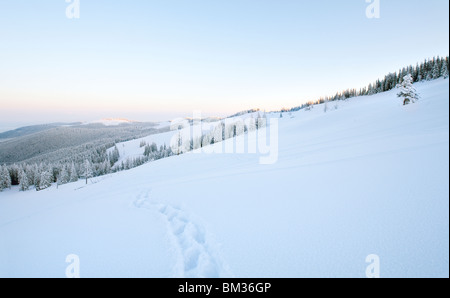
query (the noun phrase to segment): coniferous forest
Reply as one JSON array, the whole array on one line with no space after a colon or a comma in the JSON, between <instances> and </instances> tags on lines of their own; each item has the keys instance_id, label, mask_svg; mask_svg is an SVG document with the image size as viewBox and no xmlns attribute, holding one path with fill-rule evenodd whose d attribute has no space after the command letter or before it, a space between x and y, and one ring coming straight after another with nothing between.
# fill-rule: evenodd
<instances>
[{"instance_id":1,"label":"coniferous forest","mask_svg":"<svg viewBox=\"0 0 450 298\"><path fill-rule=\"evenodd\" d=\"M286 108L281 110L281 112L291 112L300 110L316 104L320 104L329 101L343 100L360 96L366 96L376 94L394 89L397 85L402 83L403 78L408 74L412 75L414 84L415 83L423 81L428 81L440 78L449 78L449 57L447 56L446 58L436 57L432 59L426 60L421 63L417 63L415 66L411 65L403 68L396 72L387 74L383 79L379 79L365 87L358 90L356 89L349 89L339 92L334 95L307 102L303 105L288 109Z\"/></svg>"}]
</instances>

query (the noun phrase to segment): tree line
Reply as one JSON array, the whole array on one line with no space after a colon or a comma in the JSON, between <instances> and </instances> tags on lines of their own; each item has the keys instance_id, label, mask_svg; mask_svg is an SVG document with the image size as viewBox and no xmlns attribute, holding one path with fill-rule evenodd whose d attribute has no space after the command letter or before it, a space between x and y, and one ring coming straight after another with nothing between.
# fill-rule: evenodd
<instances>
[{"instance_id":1,"label":"tree line","mask_svg":"<svg viewBox=\"0 0 450 298\"><path fill-rule=\"evenodd\" d=\"M373 95L394 89L398 85L403 83L403 78L409 74L411 74L414 83L434 80L440 78L449 78L449 58L448 56L444 58L439 56L432 59L426 60L421 63L417 63L415 66L411 65L403 68L396 72L387 74L383 79L379 79L365 87L358 90L356 89L349 89L339 92L332 96L322 97L317 100L308 102L299 106L289 109L285 108L278 112L294 112L302 109L309 108L314 105L337 100L344 100L355 97Z\"/></svg>"},{"instance_id":2,"label":"tree line","mask_svg":"<svg viewBox=\"0 0 450 298\"><path fill-rule=\"evenodd\" d=\"M172 155L171 149L166 147L166 145L156 148L152 144L142 157L130 158L118 164L120 154L116 144L111 150L107 150L105 146L93 149L88 153L82 155L86 158L82 159L78 156L72 161L55 162L44 162L31 164L27 163L14 164L10 165L0 165L0 191L18 185L20 191L25 191L33 188L39 191L48 188L55 183L59 186L65 184L78 181L80 179L85 179L87 184L89 178L101 176L112 173L133 168L141 165L145 163Z\"/></svg>"}]
</instances>

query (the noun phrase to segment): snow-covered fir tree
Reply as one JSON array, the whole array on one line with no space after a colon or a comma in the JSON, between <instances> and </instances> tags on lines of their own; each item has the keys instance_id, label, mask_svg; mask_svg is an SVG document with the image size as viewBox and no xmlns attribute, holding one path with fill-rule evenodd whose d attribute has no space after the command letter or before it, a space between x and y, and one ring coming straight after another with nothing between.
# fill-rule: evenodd
<instances>
[{"instance_id":1,"label":"snow-covered fir tree","mask_svg":"<svg viewBox=\"0 0 450 298\"><path fill-rule=\"evenodd\" d=\"M70 182L70 176L67 168L66 165L63 165L59 174L57 181L58 185L68 184L66 183Z\"/></svg>"},{"instance_id":2,"label":"snow-covered fir tree","mask_svg":"<svg viewBox=\"0 0 450 298\"><path fill-rule=\"evenodd\" d=\"M3 167L0 163L0 193L4 188L3 183L3 179L2 175L3 171Z\"/></svg>"},{"instance_id":3,"label":"snow-covered fir tree","mask_svg":"<svg viewBox=\"0 0 450 298\"><path fill-rule=\"evenodd\" d=\"M210 134L205 134L204 136L203 134L202 141L202 147L205 147L210 145L212 140L211 141L211 137Z\"/></svg>"},{"instance_id":4,"label":"snow-covered fir tree","mask_svg":"<svg viewBox=\"0 0 450 298\"><path fill-rule=\"evenodd\" d=\"M114 145L114 149L109 154L109 159L112 167L119 159L120 157L119 149L118 151L117 145Z\"/></svg>"},{"instance_id":5,"label":"snow-covered fir tree","mask_svg":"<svg viewBox=\"0 0 450 298\"><path fill-rule=\"evenodd\" d=\"M416 90L413 86L413 79L411 74L407 74L409 75L404 76L403 81L402 83L398 85L399 91L397 95L398 97L403 98L403 104L406 105L411 103L415 103L420 97Z\"/></svg>"},{"instance_id":6,"label":"snow-covered fir tree","mask_svg":"<svg viewBox=\"0 0 450 298\"><path fill-rule=\"evenodd\" d=\"M88 183L88 179L93 177L93 171L92 166L90 161L86 159L84 165L84 169L83 174L86 180L86 184Z\"/></svg>"},{"instance_id":7,"label":"snow-covered fir tree","mask_svg":"<svg viewBox=\"0 0 450 298\"><path fill-rule=\"evenodd\" d=\"M41 174L43 171L43 167L42 163L38 166L39 165L35 165L35 175L33 184L34 184L37 189L38 189L40 184Z\"/></svg>"},{"instance_id":8,"label":"snow-covered fir tree","mask_svg":"<svg viewBox=\"0 0 450 298\"><path fill-rule=\"evenodd\" d=\"M196 150L202 147L202 137L200 136L195 136L193 140L193 149ZM159 151L162 152L162 150Z\"/></svg>"},{"instance_id":9,"label":"snow-covered fir tree","mask_svg":"<svg viewBox=\"0 0 450 298\"><path fill-rule=\"evenodd\" d=\"M446 61L443 61L441 71L441 76L445 79L447 79L449 76L448 65Z\"/></svg>"},{"instance_id":10,"label":"snow-covered fir tree","mask_svg":"<svg viewBox=\"0 0 450 298\"><path fill-rule=\"evenodd\" d=\"M240 121L236 123L235 128L235 136L238 136L244 134L245 130L245 125L241 122Z\"/></svg>"},{"instance_id":11,"label":"snow-covered fir tree","mask_svg":"<svg viewBox=\"0 0 450 298\"><path fill-rule=\"evenodd\" d=\"M434 64L432 72L432 79L436 79L440 77L440 70L439 63L436 61Z\"/></svg>"},{"instance_id":12,"label":"snow-covered fir tree","mask_svg":"<svg viewBox=\"0 0 450 298\"><path fill-rule=\"evenodd\" d=\"M29 179L26 172L22 169L20 169L19 172L19 190L22 191L26 191L30 188Z\"/></svg>"},{"instance_id":13,"label":"snow-covered fir tree","mask_svg":"<svg viewBox=\"0 0 450 298\"><path fill-rule=\"evenodd\" d=\"M247 121L248 121L247 129L251 132L256 130L256 124L255 120L252 115Z\"/></svg>"},{"instance_id":14,"label":"snow-covered fir tree","mask_svg":"<svg viewBox=\"0 0 450 298\"><path fill-rule=\"evenodd\" d=\"M52 183L53 175L47 170L45 170L41 172L40 177L40 179L39 186L35 189L39 191L51 187Z\"/></svg>"},{"instance_id":15,"label":"snow-covered fir tree","mask_svg":"<svg viewBox=\"0 0 450 298\"><path fill-rule=\"evenodd\" d=\"M0 193L4 188L4 184L3 177L2 172L3 174L3 167L4 166L0 165Z\"/></svg>"},{"instance_id":16,"label":"snow-covered fir tree","mask_svg":"<svg viewBox=\"0 0 450 298\"><path fill-rule=\"evenodd\" d=\"M111 164L109 160L105 160L102 166L103 171L103 175L104 173L105 175L110 173L111 171Z\"/></svg>"},{"instance_id":17,"label":"snow-covered fir tree","mask_svg":"<svg viewBox=\"0 0 450 298\"><path fill-rule=\"evenodd\" d=\"M10 177L11 185L18 185L19 183L19 167L17 164L13 164L12 166L6 167L9 173Z\"/></svg>"},{"instance_id":18,"label":"snow-covered fir tree","mask_svg":"<svg viewBox=\"0 0 450 298\"><path fill-rule=\"evenodd\" d=\"M77 182L79 178L74 162L72 162L71 167L70 173L70 177L69 181L72 182Z\"/></svg>"},{"instance_id":19,"label":"snow-covered fir tree","mask_svg":"<svg viewBox=\"0 0 450 298\"><path fill-rule=\"evenodd\" d=\"M258 111L258 113L255 120L255 128L256 130L260 128L259 123L260 125L259 120L261 117L260 113Z\"/></svg>"},{"instance_id":20,"label":"snow-covered fir tree","mask_svg":"<svg viewBox=\"0 0 450 298\"><path fill-rule=\"evenodd\" d=\"M183 137L182 136L181 131L178 131L177 133L177 137L175 138L175 142L171 144L172 148L176 155L180 155L182 152Z\"/></svg>"},{"instance_id":21,"label":"snow-covered fir tree","mask_svg":"<svg viewBox=\"0 0 450 298\"><path fill-rule=\"evenodd\" d=\"M37 166L35 165L26 165L26 171L29 182L29 186L34 185L35 178L37 171Z\"/></svg>"},{"instance_id":22,"label":"snow-covered fir tree","mask_svg":"<svg viewBox=\"0 0 450 298\"><path fill-rule=\"evenodd\" d=\"M433 76L432 71L429 71L426 76L426 80L429 81L433 80Z\"/></svg>"},{"instance_id":23,"label":"snow-covered fir tree","mask_svg":"<svg viewBox=\"0 0 450 298\"><path fill-rule=\"evenodd\" d=\"M11 188L12 183L10 174L6 165L5 165L3 166L2 166L0 174L0 191L4 189Z\"/></svg>"},{"instance_id":24,"label":"snow-covered fir tree","mask_svg":"<svg viewBox=\"0 0 450 298\"><path fill-rule=\"evenodd\" d=\"M262 117L257 119L257 129L262 129L266 127L267 123L267 116L265 115Z\"/></svg>"}]
</instances>

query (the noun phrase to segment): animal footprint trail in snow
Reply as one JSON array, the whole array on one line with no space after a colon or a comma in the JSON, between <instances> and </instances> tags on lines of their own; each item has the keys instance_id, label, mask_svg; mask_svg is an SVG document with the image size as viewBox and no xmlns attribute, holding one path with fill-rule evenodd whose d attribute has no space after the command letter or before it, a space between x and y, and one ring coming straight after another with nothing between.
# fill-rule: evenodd
<instances>
[{"instance_id":1,"label":"animal footprint trail in snow","mask_svg":"<svg viewBox=\"0 0 450 298\"><path fill-rule=\"evenodd\" d=\"M221 272L219 262L217 262L213 254L210 250L205 241L206 233L204 229L190 220L187 214L179 208L168 205L161 205L159 209L160 213L167 218L170 231L175 238L178 245L179 251L182 257L181 260L182 264L180 264L183 269L183 273L184 277L221 277Z\"/></svg>"},{"instance_id":2,"label":"animal footprint trail in snow","mask_svg":"<svg viewBox=\"0 0 450 298\"><path fill-rule=\"evenodd\" d=\"M133 203L136 208L151 209L152 207L151 200L150 202L149 196L146 192L144 195L140 195Z\"/></svg>"},{"instance_id":3,"label":"animal footprint trail in snow","mask_svg":"<svg viewBox=\"0 0 450 298\"><path fill-rule=\"evenodd\" d=\"M229 277L231 276L216 252L212 249L210 244L207 240L207 234L204 228L200 225L195 223L191 218L188 213L180 208L167 204L155 203L150 200L150 191L138 197L134 204L138 208L146 208L144 209L156 208L162 216L166 219L170 235L172 239L179 256L177 262L175 275L178 277L199 278L206 278Z\"/></svg>"}]
</instances>

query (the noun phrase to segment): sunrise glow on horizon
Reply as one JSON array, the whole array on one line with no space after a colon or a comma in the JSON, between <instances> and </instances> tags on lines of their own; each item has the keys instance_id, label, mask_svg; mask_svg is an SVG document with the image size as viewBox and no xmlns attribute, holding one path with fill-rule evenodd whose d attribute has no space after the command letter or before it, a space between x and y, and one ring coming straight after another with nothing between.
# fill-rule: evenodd
<instances>
[{"instance_id":1,"label":"sunrise glow on horizon","mask_svg":"<svg viewBox=\"0 0 450 298\"><path fill-rule=\"evenodd\" d=\"M0 126L15 123L37 123L85 121L107 118L126 118L139 121L165 121L176 117L192 115L192 111L201 110L204 116L226 116L246 109L278 110L285 107L290 108L348 88L362 88L388 72L436 56L446 56L449 52L448 12L433 4L442 0L422 1L414 0L382 1L381 19L368 19L365 14L366 1L316 1L305 3L301 1L171 1L80 1L80 19L68 19L65 14L67 3L63 0L51 0L44 3L28 0L16 0L0 3L0 102ZM399 28L420 17L420 25L416 22L409 25L415 36L414 40L408 40L409 51L402 53L405 40L399 34ZM383 38L383 47L377 41Z\"/></svg>"}]
</instances>

